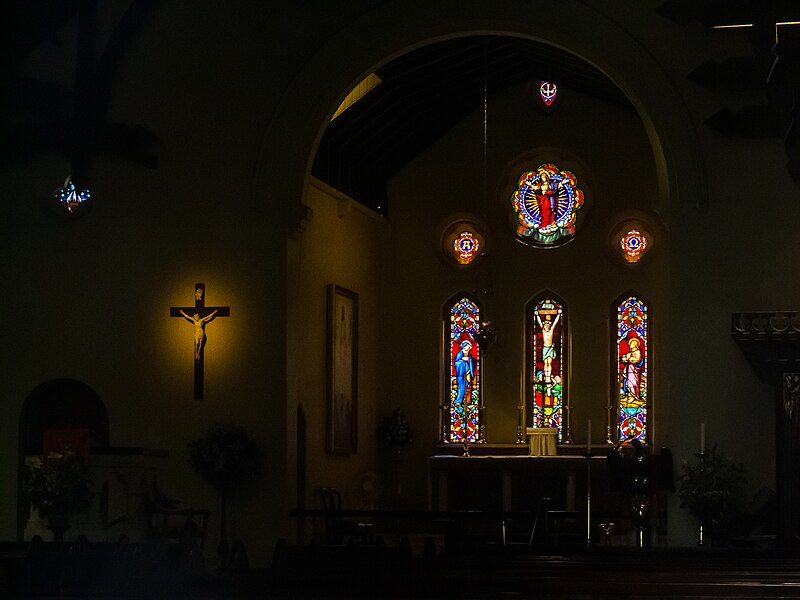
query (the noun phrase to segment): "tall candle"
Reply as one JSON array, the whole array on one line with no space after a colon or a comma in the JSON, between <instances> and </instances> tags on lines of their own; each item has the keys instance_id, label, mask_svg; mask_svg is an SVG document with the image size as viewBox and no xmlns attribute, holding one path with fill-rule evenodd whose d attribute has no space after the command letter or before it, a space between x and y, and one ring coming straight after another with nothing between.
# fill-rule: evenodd
<instances>
[{"instance_id":1,"label":"tall candle","mask_svg":"<svg viewBox=\"0 0 800 600\"><path fill-rule=\"evenodd\" d=\"M591 451L591 420L587 420L587 453Z\"/></svg>"},{"instance_id":2,"label":"tall candle","mask_svg":"<svg viewBox=\"0 0 800 600\"><path fill-rule=\"evenodd\" d=\"M700 426L700 452L701 454L705 452L705 423L701 423Z\"/></svg>"}]
</instances>

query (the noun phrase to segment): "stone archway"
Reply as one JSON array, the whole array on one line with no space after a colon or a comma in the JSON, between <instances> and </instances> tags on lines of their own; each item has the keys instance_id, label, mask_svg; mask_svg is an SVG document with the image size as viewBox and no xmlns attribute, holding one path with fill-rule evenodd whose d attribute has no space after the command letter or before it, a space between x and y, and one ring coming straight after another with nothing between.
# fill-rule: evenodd
<instances>
[{"instance_id":1,"label":"stone archway","mask_svg":"<svg viewBox=\"0 0 800 600\"><path fill-rule=\"evenodd\" d=\"M387 2L353 20L347 28L333 31L326 37L284 91L264 135L253 185L256 206L260 203L259 194L283 196L283 215L291 219L300 214L315 153L331 115L352 86L377 67L418 47L450 38L474 35L514 36L547 43L574 54L598 68L612 80L632 102L643 124L651 146L656 167L658 194L652 206L668 223L670 210L692 210L704 207L707 201L705 166L694 123L680 95L668 75L644 45L617 24L618 20L577 0L568 0L544 21L530 16L530 3L511 0L489 6L445 0L431 7L412 3ZM295 409L291 381L287 381L287 412L291 415ZM291 287L292 269L287 266L286 283ZM291 463L291 446L287 446L287 462Z\"/></svg>"},{"instance_id":2,"label":"stone archway","mask_svg":"<svg viewBox=\"0 0 800 600\"><path fill-rule=\"evenodd\" d=\"M354 84L377 67L409 51L435 41L470 35L503 35L526 38L549 44L576 55L601 70L624 92L636 109L648 134L656 162L659 191L654 208L667 219L670 207L676 205L703 208L707 202L704 161L697 134L683 100L666 73L643 46L609 16L576 0L566 0L558 10L548 14L547 20L518 18L530 12L530 4L515 0L503 3L502 11L496 6L474 5L448 1L426 6L409 3L388 3L365 14L346 29L338 30L328 37L287 89L265 133L257 159L253 193L256 199L261 190L281 190L288 202L289 217L299 211L316 149L333 112Z\"/></svg>"}]
</instances>

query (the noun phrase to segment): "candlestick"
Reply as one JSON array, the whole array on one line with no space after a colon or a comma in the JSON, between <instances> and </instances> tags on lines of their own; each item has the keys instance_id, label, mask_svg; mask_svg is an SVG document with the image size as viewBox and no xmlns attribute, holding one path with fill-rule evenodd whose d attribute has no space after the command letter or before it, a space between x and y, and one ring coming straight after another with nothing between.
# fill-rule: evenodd
<instances>
[{"instance_id":1,"label":"candlestick","mask_svg":"<svg viewBox=\"0 0 800 600\"><path fill-rule=\"evenodd\" d=\"M700 453L704 455L705 449L705 423L701 423L700 426Z\"/></svg>"},{"instance_id":2,"label":"candlestick","mask_svg":"<svg viewBox=\"0 0 800 600\"><path fill-rule=\"evenodd\" d=\"M591 453L591 420L587 420L587 453Z\"/></svg>"}]
</instances>

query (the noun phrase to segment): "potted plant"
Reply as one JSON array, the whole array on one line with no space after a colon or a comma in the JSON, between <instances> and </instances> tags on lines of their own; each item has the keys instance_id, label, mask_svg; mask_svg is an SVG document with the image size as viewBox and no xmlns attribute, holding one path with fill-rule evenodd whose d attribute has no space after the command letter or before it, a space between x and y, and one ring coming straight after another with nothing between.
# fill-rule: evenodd
<instances>
[{"instance_id":1,"label":"potted plant","mask_svg":"<svg viewBox=\"0 0 800 600\"><path fill-rule=\"evenodd\" d=\"M243 427L235 424L217 424L211 428L199 439L189 444L189 463L199 471L215 488L220 493L221 499L219 556L224 567L228 554L227 531L227 497L231 490L254 473L257 462L257 449L255 444L247 435Z\"/></svg>"},{"instance_id":2,"label":"potted plant","mask_svg":"<svg viewBox=\"0 0 800 600\"><path fill-rule=\"evenodd\" d=\"M413 444L414 437L414 433L407 420L406 416L402 414L399 408L396 408L390 416L384 417L381 432L384 442L389 448L394 450L395 458L395 490L398 497L401 495L401 490L400 464L402 457L402 449Z\"/></svg>"},{"instance_id":3,"label":"potted plant","mask_svg":"<svg viewBox=\"0 0 800 600\"><path fill-rule=\"evenodd\" d=\"M703 536L705 532L713 544L721 543L732 531L737 518L740 514L747 484L746 474L744 466L720 455L715 444L711 451L696 455L698 460L690 465L688 461L683 461L682 468L683 472L679 478L681 507L687 509L699 522L701 530L700 543L704 543Z\"/></svg>"},{"instance_id":4,"label":"potted plant","mask_svg":"<svg viewBox=\"0 0 800 600\"><path fill-rule=\"evenodd\" d=\"M26 468L24 486L32 508L37 510L42 518L46 519L48 528L53 531L55 541L62 542L65 531L70 527L70 516L85 511L90 507L93 496L91 489L92 475L84 459L68 448L59 451L49 452L37 464L27 463Z\"/></svg>"},{"instance_id":5,"label":"potted plant","mask_svg":"<svg viewBox=\"0 0 800 600\"><path fill-rule=\"evenodd\" d=\"M403 448L412 444L414 437L414 433L409 424L405 416L401 413L399 408L394 410L392 415L384 418L382 429L383 438L387 446L394 449L398 455Z\"/></svg>"}]
</instances>

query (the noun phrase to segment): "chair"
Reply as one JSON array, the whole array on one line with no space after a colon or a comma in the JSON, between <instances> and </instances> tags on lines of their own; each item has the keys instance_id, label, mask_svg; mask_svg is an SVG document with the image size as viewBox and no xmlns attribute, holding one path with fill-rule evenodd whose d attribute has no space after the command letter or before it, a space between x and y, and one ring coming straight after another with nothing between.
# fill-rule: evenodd
<instances>
[{"instance_id":1,"label":"chair","mask_svg":"<svg viewBox=\"0 0 800 600\"><path fill-rule=\"evenodd\" d=\"M543 521L544 533L541 539L547 539L549 525L548 518L548 509L550 500L550 497L542 496L537 507L529 539L529 545L533 545L535 536L537 532L537 526L539 525L540 519Z\"/></svg>"},{"instance_id":2,"label":"chair","mask_svg":"<svg viewBox=\"0 0 800 600\"><path fill-rule=\"evenodd\" d=\"M324 487L320 491L324 514L326 537L326 543L331 544L356 543L373 543L373 524L366 523L342 518L342 501L341 494L336 488Z\"/></svg>"},{"instance_id":3,"label":"chair","mask_svg":"<svg viewBox=\"0 0 800 600\"><path fill-rule=\"evenodd\" d=\"M156 540L167 542L177 542L186 546L196 546L198 550L202 552L205 544L210 511L206 509L162 509L155 512L151 520L151 536Z\"/></svg>"},{"instance_id":4,"label":"chair","mask_svg":"<svg viewBox=\"0 0 800 600\"><path fill-rule=\"evenodd\" d=\"M150 540L155 542L178 543L188 547L195 546L201 553L204 548L211 511L207 509L200 509L188 507L180 507L181 501L167 497L162 491L155 477L149 484L148 494L145 500L145 510L150 514L149 533Z\"/></svg>"}]
</instances>

